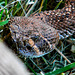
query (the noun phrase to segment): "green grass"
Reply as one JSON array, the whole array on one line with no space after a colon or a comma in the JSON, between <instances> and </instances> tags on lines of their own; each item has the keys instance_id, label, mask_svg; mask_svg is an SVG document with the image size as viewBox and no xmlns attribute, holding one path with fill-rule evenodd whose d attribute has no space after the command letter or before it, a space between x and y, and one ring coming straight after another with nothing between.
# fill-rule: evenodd
<instances>
[{"instance_id":1,"label":"green grass","mask_svg":"<svg viewBox=\"0 0 75 75\"><path fill-rule=\"evenodd\" d=\"M8 23L9 20L5 20L5 21L0 22L0 26L3 26Z\"/></svg>"},{"instance_id":2,"label":"green grass","mask_svg":"<svg viewBox=\"0 0 75 75\"><path fill-rule=\"evenodd\" d=\"M75 63L71 63L73 64L70 64L60 69L50 72L49 72L44 75L56 75L62 73L75 67Z\"/></svg>"},{"instance_id":3,"label":"green grass","mask_svg":"<svg viewBox=\"0 0 75 75\"><path fill-rule=\"evenodd\" d=\"M54 9L55 10L58 8L63 1L64 0L61 0Z\"/></svg>"},{"instance_id":4,"label":"green grass","mask_svg":"<svg viewBox=\"0 0 75 75\"><path fill-rule=\"evenodd\" d=\"M0 11L0 27L3 26L9 22L9 20L7 20L8 18L12 16L21 16L21 15L23 16L26 15L32 6L33 4L31 6L30 3L28 5L27 2L20 2L20 3L18 1L14 4L14 1L11 1L11 3L13 2L13 4L9 4L12 5L10 9L8 9L8 7L5 8L5 9L3 9ZM45 73L45 75L56 75L64 72L71 69L71 68L75 67L75 63L73 63L64 67L54 71L56 71L48 72L48 73ZM45 10L47 7L48 0L42 0L42 3L38 4L41 5L41 7L43 7L43 9L42 10ZM0 2L0 6L3 7L7 6L9 2L7 2L7 0L3 1ZM26 63L27 67L36 75L38 74L34 70L31 66ZM63 0L60 1L55 7L54 10L58 9L59 6L60 6L60 4L63 2ZM49 65L47 61L44 57L42 57L43 60L46 65ZM30 6L30 8L28 9L28 6ZM5 11L5 14L4 14L4 11ZM23 6L24 8L21 7ZM26 13L23 12L25 11ZM34 66L35 64L33 63ZM43 3L43 1L45 2ZM36 7L34 7L36 9ZM21 13L20 11L22 11ZM10 13L12 13L12 15ZM37 68L39 67L37 66ZM30 10L33 11L33 10ZM21 5L21 4L23 4ZM40 8L40 6L39 7ZM23 11L23 10L25 10ZM36 12L34 11L34 12ZM3 16L3 15L5 15ZM11 15L9 16L9 15ZM26 0L27 1L27 0ZM37 4L36 5L37 5ZM41 11L41 10L40 10ZM20 12L20 13L19 13ZM31 13L30 13L31 14Z\"/></svg>"}]
</instances>

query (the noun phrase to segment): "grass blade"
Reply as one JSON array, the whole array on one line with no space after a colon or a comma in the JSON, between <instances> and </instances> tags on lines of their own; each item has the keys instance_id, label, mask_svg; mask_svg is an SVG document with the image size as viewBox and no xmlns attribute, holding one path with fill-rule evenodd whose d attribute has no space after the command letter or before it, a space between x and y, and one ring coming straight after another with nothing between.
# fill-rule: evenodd
<instances>
[{"instance_id":1,"label":"grass blade","mask_svg":"<svg viewBox=\"0 0 75 75\"><path fill-rule=\"evenodd\" d=\"M7 8L5 8L5 12L8 19L9 17L7 14ZM7 0L5 0L5 7L7 4Z\"/></svg>"},{"instance_id":2,"label":"grass blade","mask_svg":"<svg viewBox=\"0 0 75 75\"><path fill-rule=\"evenodd\" d=\"M25 66L26 64L28 68L29 67L34 74L37 75L37 74L33 69L33 68L29 66L30 65L26 63Z\"/></svg>"},{"instance_id":3,"label":"grass blade","mask_svg":"<svg viewBox=\"0 0 75 75\"><path fill-rule=\"evenodd\" d=\"M44 0L42 0L40 8L44 7L43 6ZM41 8L39 11L40 14L41 10Z\"/></svg>"},{"instance_id":4,"label":"grass blade","mask_svg":"<svg viewBox=\"0 0 75 75\"><path fill-rule=\"evenodd\" d=\"M1 20L1 19L4 9L1 11L0 18L0 22Z\"/></svg>"},{"instance_id":5,"label":"grass blade","mask_svg":"<svg viewBox=\"0 0 75 75\"><path fill-rule=\"evenodd\" d=\"M44 75L56 75L66 71L70 69L75 67L75 63L71 63L73 64L70 64L60 69L50 72L49 72Z\"/></svg>"},{"instance_id":6,"label":"grass blade","mask_svg":"<svg viewBox=\"0 0 75 75\"><path fill-rule=\"evenodd\" d=\"M55 11L57 9L62 2L62 0L61 0L54 9Z\"/></svg>"},{"instance_id":7,"label":"grass blade","mask_svg":"<svg viewBox=\"0 0 75 75\"><path fill-rule=\"evenodd\" d=\"M0 26L3 26L8 23L9 20L4 20L6 21L0 22Z\"/></svg>"}]
</instances>

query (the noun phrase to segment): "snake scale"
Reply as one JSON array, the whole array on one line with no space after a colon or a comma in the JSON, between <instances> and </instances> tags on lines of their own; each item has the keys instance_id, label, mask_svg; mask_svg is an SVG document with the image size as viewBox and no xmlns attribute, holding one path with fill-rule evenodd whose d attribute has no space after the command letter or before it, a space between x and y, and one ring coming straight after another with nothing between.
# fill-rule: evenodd
<instances>
[{"instance_id":1,"label":"snake scale","mask_svg":"<svg viewBox=\"0 0 75 75\"><path fill-rule=\"evenodd\" d=\"M8 29L9 28L11 35L11 37L16 44L17 49L19 53L25 56L30 57L28 56L32 57L36 57L41 56L50 52L51 52L58 43L59 40L62 39L66 38L72 35L75 35L75 2L74 0L72 1L69 0L65 2L68 3L61 9L46 11L39 13L35 13L37 14L30 15L30 17L12 17L7 25Z\"/></svg>"}]
</instances>

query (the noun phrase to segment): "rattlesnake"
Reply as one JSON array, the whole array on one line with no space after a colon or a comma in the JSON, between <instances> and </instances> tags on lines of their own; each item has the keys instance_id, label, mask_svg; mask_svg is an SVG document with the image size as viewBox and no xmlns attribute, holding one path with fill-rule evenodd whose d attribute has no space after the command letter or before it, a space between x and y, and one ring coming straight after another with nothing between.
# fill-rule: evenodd
<instances>
[{"instance_id":1,"label":"rattlesnake","mask_svg":"<svg viewBox=\"0 0 75 75\"><path fill-rule=\"evenodd\" d=\"M64 8L51 11L50 9L50 11L46 11L39 13L37 13L33 15L30 16L34 16L32 17L36 18L44 22L44 23L48 23L46 24L56 29L58 32L60 36L60 39L63 39L70 36L71 34L72 36L75 32L75 3L74 2L70 2L70 0L68 0L68 3L64 5L66 6ZM75 0L73 0L73 1L74 1Z\"/></svg>"},{"instance_id":2,"label":"rattlesnake","mask_svg":"<svg viewBox=\"0 0 75 75\"><path fill-rule=\"evenodd\" d=\"M20 55L21 54L25 56L36 57L38 57L48 53L52 51L57 44L59 40L70 36L74 34L75 34L75 20L74 22L75 18L75 6L74 1L72 4L69 0L68 2L68 6L67 4L63 9L61 9L50 11L45 11L41 13L37 13L26 18L27 17L16 17L10 18L10 20L7 26L8 26L9 29L11 34L11 37L16 44L17 49Z\"/></svg>"}]
</instances>

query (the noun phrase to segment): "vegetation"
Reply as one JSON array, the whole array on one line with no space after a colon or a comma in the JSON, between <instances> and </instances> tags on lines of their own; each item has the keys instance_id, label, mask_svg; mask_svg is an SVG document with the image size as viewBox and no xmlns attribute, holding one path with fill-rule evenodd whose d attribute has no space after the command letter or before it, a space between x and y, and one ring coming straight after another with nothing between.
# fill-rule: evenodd
<instances>
[{"instance_id":1,"label":"vegetation","mask_svg":"<svg viewBox=\"0 0 75 75\"><path fill-rule=\"evenodd\" d=\"M58 47L61 51L62 53L63 51L64 55L66 55L68 59L72 61L72 64L68 64L66 60L64 59L63 59L62 55L60 55L54 50L51 55L51 53L50 53L42 57L38 58L26 58L25 60L25 57L19 56L25 64L26 65L27 65L29 71L34 73L36 75L41 74L43 75L43 73L46 75L58 75L56 74L64 75L66 74L67 75L75 71L74 66L75 68L75 63L73 63L75 60L74 58L75 54L74 54L70 52L71 46L73 44L69 44L66 40L64 41L65 40L59 42L62 43L60 47L58 45ZM0 1L0 35L3 29L3 26L9 22L9 18L15 16L23 16L27 17L31 14L35 12L40 12L46 10L51 10L55 9L55 10L59 8L62 8L64 5L65 1L63 0L15 0L17 1L13 0L4 0ZM1 34L0 37L1 39Z\"/></svg>"}]
</instances>

